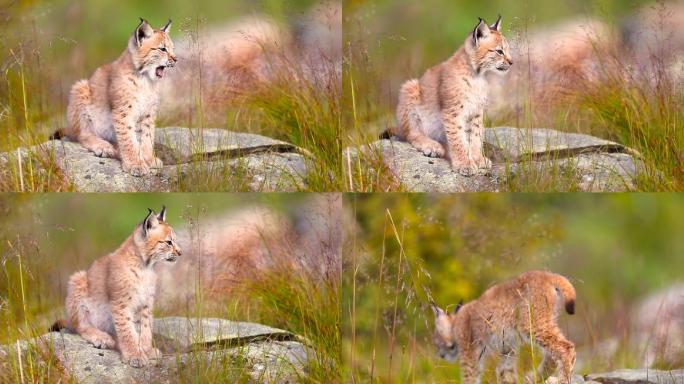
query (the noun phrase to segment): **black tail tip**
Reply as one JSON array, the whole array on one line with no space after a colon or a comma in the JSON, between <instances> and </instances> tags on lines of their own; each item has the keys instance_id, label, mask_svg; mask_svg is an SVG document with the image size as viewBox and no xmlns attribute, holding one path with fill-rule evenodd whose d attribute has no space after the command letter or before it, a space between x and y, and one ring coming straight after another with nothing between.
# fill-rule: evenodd
<instances>
[{"instance_id":1,"label":"black tail tip","mask_svg":"<svg viewBox=\"0 0 684 384\"><path fill-rule=\"evenodd\" d=\"M575 302L574 300L570 300L566 302L565 307L567 313L571 315L575 314Z\"/></svg>"},{"instance_id":2,"label":"black tail tip","mask_svg":"<svg viewBox=\"0 0 684 384\"><path fill-rule=\"evenodd\" d=\"M64 137L62 131L60 130L56 130L49 138L49 140L60 140Z\"/></svg>"},{"instance_id":3,"label":"black tail tip","mask_svg":"<svg viewBox=\"0 0 684 384\"><path fill-rule=\"evenodd\" d=\"M382 140L385 139L391 139L392 136L389 129L387 129L382 132L382 133L379 134L378 138Z\"/></svg>"},{"instance_id":4,"label":"black tail tip","mask_svg":"<svg viewBox=\"0 0 684 384\"><path fill-rule=\"evenodd\" d=\"M56 321L48 330L48 332L60 332L64 327L63 323L60 321Z\"/></svg>"}]
</instances>

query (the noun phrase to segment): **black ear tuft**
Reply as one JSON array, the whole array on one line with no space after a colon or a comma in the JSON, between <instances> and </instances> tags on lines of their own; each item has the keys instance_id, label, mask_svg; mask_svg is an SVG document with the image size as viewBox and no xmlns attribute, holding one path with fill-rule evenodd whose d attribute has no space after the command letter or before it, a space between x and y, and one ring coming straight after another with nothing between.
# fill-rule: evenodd
<instances>
[{"instance_id":1,"label":"black ear tuft","mask_svg":"<svg viewBox=\"0 0 684 384\"><path fill-rule=\"evenodd\" d=\"M162 32L168 33L170 31L171 23L172 25L172 21L170 18L167 23L161 29Z\"/></svg>"},{"instance_id":2,"label":"black ear tuft","mask_svg":"<svg viewBox=\"0 0 684 384\"><path fill-rule=\"evenodd\" d=\"M148 208L148 213L141 225L142 230L144 236L147 236L149 229L151 229L153 225L152 219L156 219L154 216L154 212L153 210Z\"/></svg>"},{"instance_id":3,"label":"black ear tuft","mask_svg":"<svg viewBox=\"0 0 684 384\"><path fill-rule=\"evenodd\" d=\"M165 222L166 220L166 209L165 205L163 205L161 210L159 214L157 215L157 219L161 222Z\"/></svg>"},{"instance_id":4,"label":"black ear tuft","mask_svg":"<svg viewBox=\"0 0 684 384\"><path fill-rule=\"evenodd\" d=\"M491 32L490 28L487 24L482 18L478 18L479 22L473 31L472 35L473 37L473 42L477 48L478 44L479 46L479 40L482 38L489 36L490 32Z\"/></svg>"},{"instance_id":5,"label":"black ear tuft","mask_svg":"<svg viewBox=\"0 0 684 384\"><path fill-rule=\"evenodd\" d=\"M490 29L495 31L500 32L501 30L502 17L503 16L499 15L497 20L494 24L490 26Z\"/></svg>"},{"instance_id":6,"label":"black ear tuft","mask_svg":"<svg viewBox=\"0 0 684 384\"><path fill-rule=\"evenodd\" d=\"M444 312L431 298L430 300L430 304L432 309L435 316L435 317L439 317L440 315L444 314Z\"/></svg>"},{"instance_id":7,"label":"black ear tuft","mask_svg":"<svg viewBox=\"0 0 684 384\"><path fill-rule=\"evenodd\" d=\"M141 17L140 19L140 23L136 29L134 33L135 38L137 46L140 47L143 41L148 38L151 37L154 32L153 28L150 25L146 20Z\"/></svg>"},{"instance_id":8,"label":"black ear tuft","mask_svg":"<svg viewBox=\"0 0 684 384\"><path fill-rule=\"evenodd\" d=\"M459 303L458 303L454 309L453 313L455 314L459 312L458 311L462 308L464 302L462 298Z\"/></svg>"}]
</instances>

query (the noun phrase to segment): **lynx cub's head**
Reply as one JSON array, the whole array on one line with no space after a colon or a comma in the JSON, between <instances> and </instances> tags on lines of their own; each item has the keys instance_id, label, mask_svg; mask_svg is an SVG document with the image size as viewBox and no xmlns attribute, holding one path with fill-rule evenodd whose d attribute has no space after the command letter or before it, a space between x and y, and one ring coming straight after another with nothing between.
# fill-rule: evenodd
<instances>
[{"instance_id":1,"label":"lynx cub's head","mask_svg":"<svg viewBox=\"0 0 684 384\"><path fill-rule=\"evenodd\" d=\"M153 29L147 21L141 18L141 22L135 30L129 41L128 48L133 58L133 63L140 74L147 76L152 80L160 79L164 76L166 68L175 66L177 58L174 54L174 46L169 34L171 23L171 19L161 28L157 30Z\"/></svg>"},{"instance_id":2,"label":"lynx cub's head","mask_svg":"<svg viewBox=\"0 0 684 384\"><path fill-rule=\"evenodd\" d=\"M150 209L147 215L136 231L135 241L138 248L142 250L143 261L150 267L159 261L175 262L182 252L176 241L176 236L172 227L166 223L166 209L164 206L159 214Z\"/></svg>"},{"instance_id":3,"label":"lynx cub's head","mask_svg":"<svg viewBox=\"0 0 684 384\"><path fill-rule=\"evenodd\" d=\"M438 307L435 303L431 303L432 308L435 316L435 330L433 336L433 341L437 350L439 357L451 362L455 361L458 356L459 348L456 341L455 329L456 315L462 306L462 302L455 307L453 312L449 313Z\"/></svg>"},{"instance_id":4,"label":"lynx cub's head","mask_svg":"<svg viewBox=\"0 0 684 384\"><path fill-rule=\"evenodd\" d=\"M501 32L502 19L500 15L498 19L493 25L488 25L485 21L481 19L473 31L472 35L466 45L470 58L478 73L483 74L487 72L493 72L504 75L509 70L513 63L510 53L509 44Z\"/></svg>"}]
</instances>

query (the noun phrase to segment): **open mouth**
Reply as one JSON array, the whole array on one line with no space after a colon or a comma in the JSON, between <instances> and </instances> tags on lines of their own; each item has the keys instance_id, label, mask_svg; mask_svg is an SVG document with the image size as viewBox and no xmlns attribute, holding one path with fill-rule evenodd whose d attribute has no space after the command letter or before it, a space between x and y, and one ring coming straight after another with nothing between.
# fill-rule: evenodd
<instances>
[{"instance_id":1,"label":"open mouth","mask_svg":"<svg viewBox=\"0 0 684 384\"><path fill-rule=\"evenodd\" d=\"M165 68L167 67L163 66L157 66L155 70L155 74L157 78L161 78L164 76Z\"/></svg>"}]
</instances>

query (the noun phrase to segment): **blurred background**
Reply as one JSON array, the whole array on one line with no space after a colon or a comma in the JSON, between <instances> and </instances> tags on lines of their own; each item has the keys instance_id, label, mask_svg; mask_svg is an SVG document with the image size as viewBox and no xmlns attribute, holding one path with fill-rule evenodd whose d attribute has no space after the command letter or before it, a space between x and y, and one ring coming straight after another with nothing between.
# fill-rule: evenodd
<instances>
[{"instance_id":1,"label":"blurred background","mask_svg":"<svg viewBox=\"0 0 684 384\"><path fill-rule=\"evenodd\" d=\"M153 2L100 0L88 1L35 0L31 1L5 1L0 4L0 127L6 134L0 136L0 152L44 143L52 133L66 124L66 107L71 86L79 79L89 78L96 69L115 60L126 49L128 40L143 16L157 29L172 19L171 36L180 62L161 82L161 104L157 119L157 127L222 128L243 132L253 132L291 142L314 153L324 165L313 165L312 183L316 183L316 171L320 171L321 179L330 179L329 172L341 172L341 149L337 143L340 122L342 6L339 0L245 0L227 1L217 0L185 1L173 0ZM15 187L0 175L0 190L17 191ZM46 182L35 189L53 191L59 187ZM314 190L341 190L329 185L315 185Z\"/></svg>"},{"instance_id":2,"label":"blurred background","mask_svg":"<svg viewBox=\"0 0 684 384\"><path fill-rule=\"evenodd\" d=\"M467 302L477 298L489 287L532 269L548 270L567 276L577 290L577 313L573 317L563 313L558 320L564 333L576 344L578 352L577 374L583 374L622 368L652 367L670 369L684 367L684 349L680 340L684 335L684 279L682 275L684 246L681 234L684 224L684 197L676 195L538 195L522 194L486 195L413 195L378 194L348 196L344 204L357 218L348 222L344 252L343 305L345 370L353 382L459 382L458 366L439 359L432 345L433 314L427 303L430 296L442 306L451 308L462 299ZM530 367L529 356L521 360L522 367ZM489 363L486 374L493 374L494 367Z\"/></svg>"},{"instance_id":3,"label":"blurred background","mask_svg":"<svg viewBox=\"0 0 684 384\"><path fill-rule=\"evenodd\" d=\"M485 111L485 126L511 126L523 128L552 128L562 131L581 132L616 141L636 149L644 156L646 168L637 188L644 191L683 190L681 146L683 138L681 103L684 98L680 85L684 79L684 34L680 33L684 25L684 0L563 0L559 1L525 0L515 2L500 0L429 0L418 2L400 2L389 0L347 0L344 9L344 44L346 57L343 86L344 104L353 109L345 125L352 142L366 142L377 139L377 134L389 126L394 126L398 90L404 81L422 76L427 69L445 61L462 45L481 17L491 24L502 14L503 32L510 44L515 65L505 77L494 75L490 77L491 90L488 105Z\"/></svg>"},{"instance_id":4,"label":"blurred background","mask_svg":"<svg viewBox=\"0 0 684 384\"><path fill-rule=\"evenodd\" d=\"M87 269L93 261L116 250L146 216L148 207L158 212L164 204L167 208L167 221L175 230L183 254L177 263L158 263L155 268L159 276L154 310L156 316L219 317L239 321L251 321L289 330L306 338L318 352L312 367L311 381L338 376L337 366L330 362L340 360L339 297L341 235L339 229L341 196L308 194L184 194L44 194L22 195L0 194L0 259L3 269L0 281L0 345L44 334L54 321L63 317L67 280L75 271Z\"/></svg>"}]
</instances>

